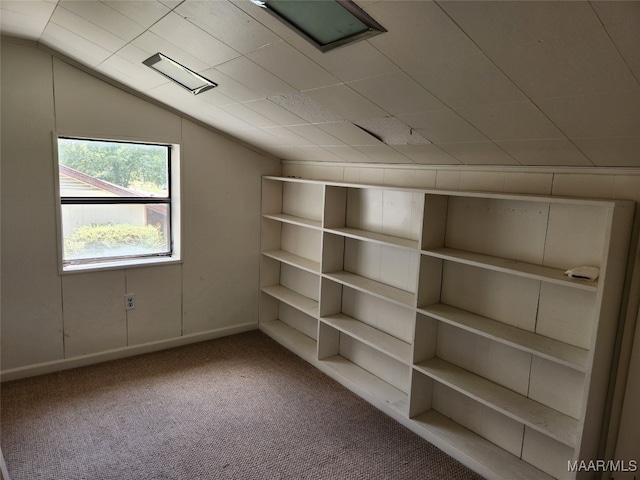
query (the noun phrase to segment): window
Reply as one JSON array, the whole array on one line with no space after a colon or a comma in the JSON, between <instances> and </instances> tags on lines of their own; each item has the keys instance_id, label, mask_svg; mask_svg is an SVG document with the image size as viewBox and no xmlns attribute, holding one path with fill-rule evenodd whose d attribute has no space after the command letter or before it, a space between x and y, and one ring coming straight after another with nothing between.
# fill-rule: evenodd
<instances>
[{"instance_id":1,"label":"window","mask_svg":"<svg viewBox=\"0 0 640 480\"><path fill-rule=\"evenodd\" d=\"M177 145L143 143L63 137L56 137L57 142L59 209L62 271L84 270L97 268L142 265L179 260L178 221L179 212L177 208L178 180L177 157L178 149Z\"/></svg>"}]
</instances>

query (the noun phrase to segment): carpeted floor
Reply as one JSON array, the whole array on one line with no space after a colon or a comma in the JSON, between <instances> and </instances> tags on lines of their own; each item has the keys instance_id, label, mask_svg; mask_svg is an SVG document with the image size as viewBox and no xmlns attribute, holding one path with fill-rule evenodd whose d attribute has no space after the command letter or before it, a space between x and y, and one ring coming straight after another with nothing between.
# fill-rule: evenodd
<instances>
[{"instance_id":1,"label":"carpeted floor","mask_svg":"<svg viewBox=\"0 0 640 480\"><path fill-rule=\"evenodd\" d=\"M197 344L3 384L1 390L1 445L12 480L178 480L241 479L245 480L297 479L457 479L480 480L478 476L261 333L256 331Z\"/></svg>"}]
</instances>

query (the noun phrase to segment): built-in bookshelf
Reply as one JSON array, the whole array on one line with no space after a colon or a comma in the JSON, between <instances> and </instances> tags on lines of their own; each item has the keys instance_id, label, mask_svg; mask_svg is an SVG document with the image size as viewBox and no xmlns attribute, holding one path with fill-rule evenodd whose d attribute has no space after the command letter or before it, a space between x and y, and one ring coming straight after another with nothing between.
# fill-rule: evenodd
<instances>
[{"instance_id":1,"label":"built-in bookshelf","mask_svg":"<svg viewBox=\"0 0 640 480\"><path fill-rule=\"evenodd\" d=\"M263 177L260 328L271 337L486 478L512 479L588 478L588 472L569 472L569 462L598 457L634 202L405 188L276 177ZM600 276L592 281L569 278L564 271L579 266L598 267Z\"/></svg>"}]
</instances>

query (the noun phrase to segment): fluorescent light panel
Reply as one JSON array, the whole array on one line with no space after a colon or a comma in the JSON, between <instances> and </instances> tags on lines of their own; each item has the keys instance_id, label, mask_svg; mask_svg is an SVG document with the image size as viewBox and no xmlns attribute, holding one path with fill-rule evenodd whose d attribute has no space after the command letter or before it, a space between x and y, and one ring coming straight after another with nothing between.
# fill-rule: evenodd
<instances>
[{"instance_id":1,"label":"fluorescent light panel","mask_svg":"<svg viewBox=\"0 0 640 480\"><path fill-rule=\"evenodd\" d=\"M217 86L218 85L184 66L164 55L160 53L158 53L142 62L146 65L196 95Z\"/></svg>"},{"instance_id":2,"label":"fluorescent light panel","mask_svg":"<svg viewBox=\"0 0 640 480\"><path fill-rule=\"evenodd\" d=\"M251 0L263 8L305 38L323 52L387 31L351 0Z\"/></svg>"}]
</instances>

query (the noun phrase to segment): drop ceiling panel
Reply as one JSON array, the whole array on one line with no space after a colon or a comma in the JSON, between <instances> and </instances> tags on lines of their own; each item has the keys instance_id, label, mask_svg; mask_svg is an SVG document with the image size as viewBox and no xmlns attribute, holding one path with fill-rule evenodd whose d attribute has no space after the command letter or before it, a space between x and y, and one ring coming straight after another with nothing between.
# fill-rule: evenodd
<instances>
[{"instance_id":1,"label":"drop ceiling panel","mask_svg":"<svg viewBox=\"0 0 640 480\"><path fill-rule=\"evenodd\" d=\"M551 166L558 165L591 167L595 165L572 143L566 139L539 139L533 140L497 141L497 145L522 165L533 166Z\"/></svg>"},{"instance_id":2,"label":"drop ceiling panel","mask_svg":"<svg viewBox=\"0 0 640 480\"><path fill-rule=\"evenodd\" d=\"M382 75L348 83L347 85L365 97L371 100L390 114L395 115L446 109L447 107L423 87L404 72L394 72L394 73Z\"/></svg>"},{"instance_id":3,"label":"drop ceiling panel","mask_svg":"<svg viewBox=\"0 0 640 480\"><path fill-rule=\"evenodd\" d=\"M627 91L593 95L584 95L540 100L536 101L542 111L570 138L593 137L640 137L640 87L632 90Z\"/></svg>"},{"instance_id":4,"label":"drop ceiling panel","mask_svg":"<svg viewBox=\"0 0 640 480\"><path fill-rule=\"evenodd\" d=\"M355 146L355 148L370 158L373 163L396 163L394 164L413 163L408 158L398 151L387 145L382 144L380 145L369 145Z\"/></svg>"},{"instance_id":5,"label":"drop ceiling panel","mask_svg":"<svg viewBox=\"0 0 640 480\"><path fill-rule=\"evenodd\" d=\"M126 44L126 40L105 29L70 10L58 6L55 10L50 20L50 25L54 24L70 32L72 32L86 40L111 52L115 52ZM143 30L139 28L139 34Z\"/></svg>"},{"instance_id":6,"label":"drop ceiling panel","mask_svg":"<svg viewBox=\"0 0 640 480\"><path fill-rule=\"evenodd\" d=\"M224 39L224 43L239 52L244 54L281 40L280 37L245 13L232 3L220 1L206 2L199 0L187 0L176 8L175 12L204 31L216 37Z\"/></svg>"},{"instance_id":7,"label":"drop ceiling panel","mask_svg":"<svg viewBox=\"0 0 640 480\"><path fill-rule=\"evenodd\" d=\"M288 43L343 82L346 82L398 72L399 68L388 58L366 41L357 42L347 47L337 48L324 53L300 36L295 35L285 39Z\"/></svg>"},{"instance_id":8,"label":"drop ceiling panel","mask_svg":"<svg viewBox=\"0 0 640 480\"><path fill-rule=\"evenodd\" d=\"M169 13L150 28L150 31L182 49L203 62L209 67L216 66L239 56L240 54L231 48L180 16L174 13ZM173 59L180 63L180 59Z\"/></svg>"},{"instance_id":9,"label":"drop ceiling panel","mask_svg":"<svg viewBox=\"0 0 640 480\"><path fill-rule=\"evenodd\" d=\"M574 95L609 92L637 87L637 82L613 43L603 30L596 31L588 30L579 37L509 46L500 49L490 54L492 60L533 100L545 98Z\"/></svg>"},{"instance_id":10,"label":"drop ceiling panel","mask_svg":"<svg viewBox=\"0 0 640 480\"><path fill-rule=\"evenodd\" d=\"M236 103L228 104L220 105L222 109L241 119L251 125L260 128L280 126L278 123L264 116L248 107L246 104Z\"/></svg>"},{"instance_id":11,"label":"drop ceiling panel","mask_svg":"<svg viewBox=\"0 0 640 480\"><path fill-rule=\"evenodd\" d=\"M33 0L28 2L16 0L12 1L8 0L3 0L0 4L0 23L2 34L11 36L15 36L32 40L37 40L45 29L46 25L54 10L55 4L50 2Z\"/></svg>"},{"instance_id":12,"label":"drop ceiling panel","mask_svg":"<svg viewBox=\"0 0 640 480\"><path fill-rule=\"evenodd\" d=\"M301 91L337 84L339 80L317 64L312 61L287 43L282 41L272 44L253 52L247 54L246 57L273 74L281 78L290 85Z\"/></svg>"},{"instance_id":13,"label":"drop ceiling panel","mask_svg":"<svg viewBox=\"0 0 640 480\"><path fill-rule=\"evenodd\" d=\"M353 120L372 117L382 117L386 115L386 112L375 104L344 84L321 88L305 92L311 99L331 110L344 119Z\"/></svg>"},{"instance_id":14,"label":"drop ceiling panel","mask_svg":"<svg viewBox=\"0 0 640 480\"><path fill-rule=\"evenodd\" d=\"M297 117L302 118L307 122L312 123L321 123L339 121L345 120L341 116L329 108L317 102L305 93L293 93L293 94L273 96L269 98L272 102L295 114Z\"/></svg>"},{"instance_id":15,"label":"drop ceiling panel","mask_svg":"<svg viewBox=\"0 0 640 480\"><path fill-rule=\"evenodd\" d=\"M429 145L401 145L393 146L394 149L417 164L432 165L458 165L462 163L437 146L431 144Z\"/></svg>"},{"instance_id":16,"label":"drop ceiling panel","mask_svg":"<svg viewBox=\"0 0 640 480\"><path fill-rule=\"evenodd\" d=\"M114 35L126 41L131 40L144 31L144 27L104 3L95 1L73 0L63 0L58 3L54 16L61 10L67 10L82 18L92 25L96 28L110 32Z\"/></svg>"},{"instance_id":17,"label":"drop ceiling panel","mask_svg":"<svg viewBox=\"0 0 640 480\"><path fill-rule=\"evenodd\" d=\"M441 110L430 112L422 112L414 114L400 115L398 118L404 123L420 132L422 135L433 143L443 143L460 142L483 141L487 140L486 136L457 113L451 110Z\"/></svg>"},{"instance_id":18,"label":"drop ceiling panel","mask_svg":"<svg viewBox=\"0 0 640 480\"><path fill-rule=\"evenodd\" d=\"M544 139L563 138L564 134L532 103L527 101L514 103L485 105L457 109L456 112L490 139L495 141L506 140Z\"/></svg>"},{"instance_id":19,"label":"drop ceiling panel","mask_svg":"<svg viewBox=\"0 0 640 480\"><path fill-rule=\"evenodd\" d=\"M344 143L315 125L294 125L287 128L300 136L308 140L313 144L321 146L331 146L344 145Z\"/></svg>"},{"instance_id":20,"label":"drop ceiling panel","mask_svg":"<svg viewBox=\"0 0 640 480\"><path fill-rule=\"evenodd\" d=\"M638 152L640 152L640 137L617 137L615 138L589 138L575 139L574 141L579 148L590 158L594 165L602 167L640 167L640 161Z\"/></svg>"},{"instance_id":21,"label":"drop ceiling panel","mask_svg":"<svg viewBox=\"0 0 640 480\"><path fill-rule=\"evenodd\" d=\"M284 81L247 58L245 57L240 57L218 66L217 69L235 80L259 93L265 97L295 92L297 92L296 89Z\"/></svg>"},{"instance_id":22,"label":"drop ceiling panel","mask_svg":"<svg viewBox=\"0 0 640 480\"><path fill-rule=\"evenodd\" d=\"M305 120L297 116L293 113L268 99L254 101L245 103L246 106L256 112L270 119L276 123L282 126L298 125L307 123Z\"/></svg>"},{"instance_id":23,"label":"drop ceiling panel","mask_svg":"<svg viewBox=\"0 0 640 480\"><path fill-rule=\"evenodd\" d=\"M205 62L176 45L161 36L149 31L147 31L131 42L132 45L143 51L147 54L147 58L159 52L177 61L192 70L198 72L208 69L210 66Z\"/></svg>"},{"instance_id":24,"label":"drop ceiling panel","mask_svg":"<svg viewBox=\"0 0 640 480\"><path fill-rule=\"evenodd\" d=\"M169 12L170 8L160 2L153 0L129 0L125 1L119 0L102 0L103 3L123 15L145 28L148 28L159 20Z\"/></svg>"},{"instance_id":25,"label":"drop ceiling panel","mask_svg":"<svg viewBox=\"0 0 640 480\"><path fill-rule=\"evenodd\" d=\"M515 160L493 143L489 142L469 142L467 143L443 143L437 145L442 149L464 164L475 165L515 165L519 164Z\"/></svg>"},{"instance_id":26,"label":"drop ceiling panel","mask_svg":"<svg viewBox=\"0 0 640 480\"><path fill-rule=\"evenodd\" d=\"M79 35L56 24L49 22L39 41L44 45L56 50L64 52L66 56L71 58L91 67L94 67L109 57L112 53L108 50L100 46L95 44Z\"/></svg>"},{"instance_id":27,"label":"drop ceiling panel","mask_svg":"<svg viewBox=\"0 0 640 480\"><path fill-rule=\"evenodd\" d=\"M598 1L590 2L616 46L635 75L636 79L640 79L640 48L637 47L640 45L640 2L634 1L623 2Z\"/></svg>"},{"instance_id":28,"label":"drop ceiling panel","mask_svg":"<svg viewBox=\"0 0 640 480\"><path fill-rule=\"evenodd\" d=\"M317 127L344 142L345 144L353 146L371 145L373 146L383 144L379 140L374 137L355 125L349 122L333 122L327 123L318 124Z\"/></svg>"}]
</instances>

